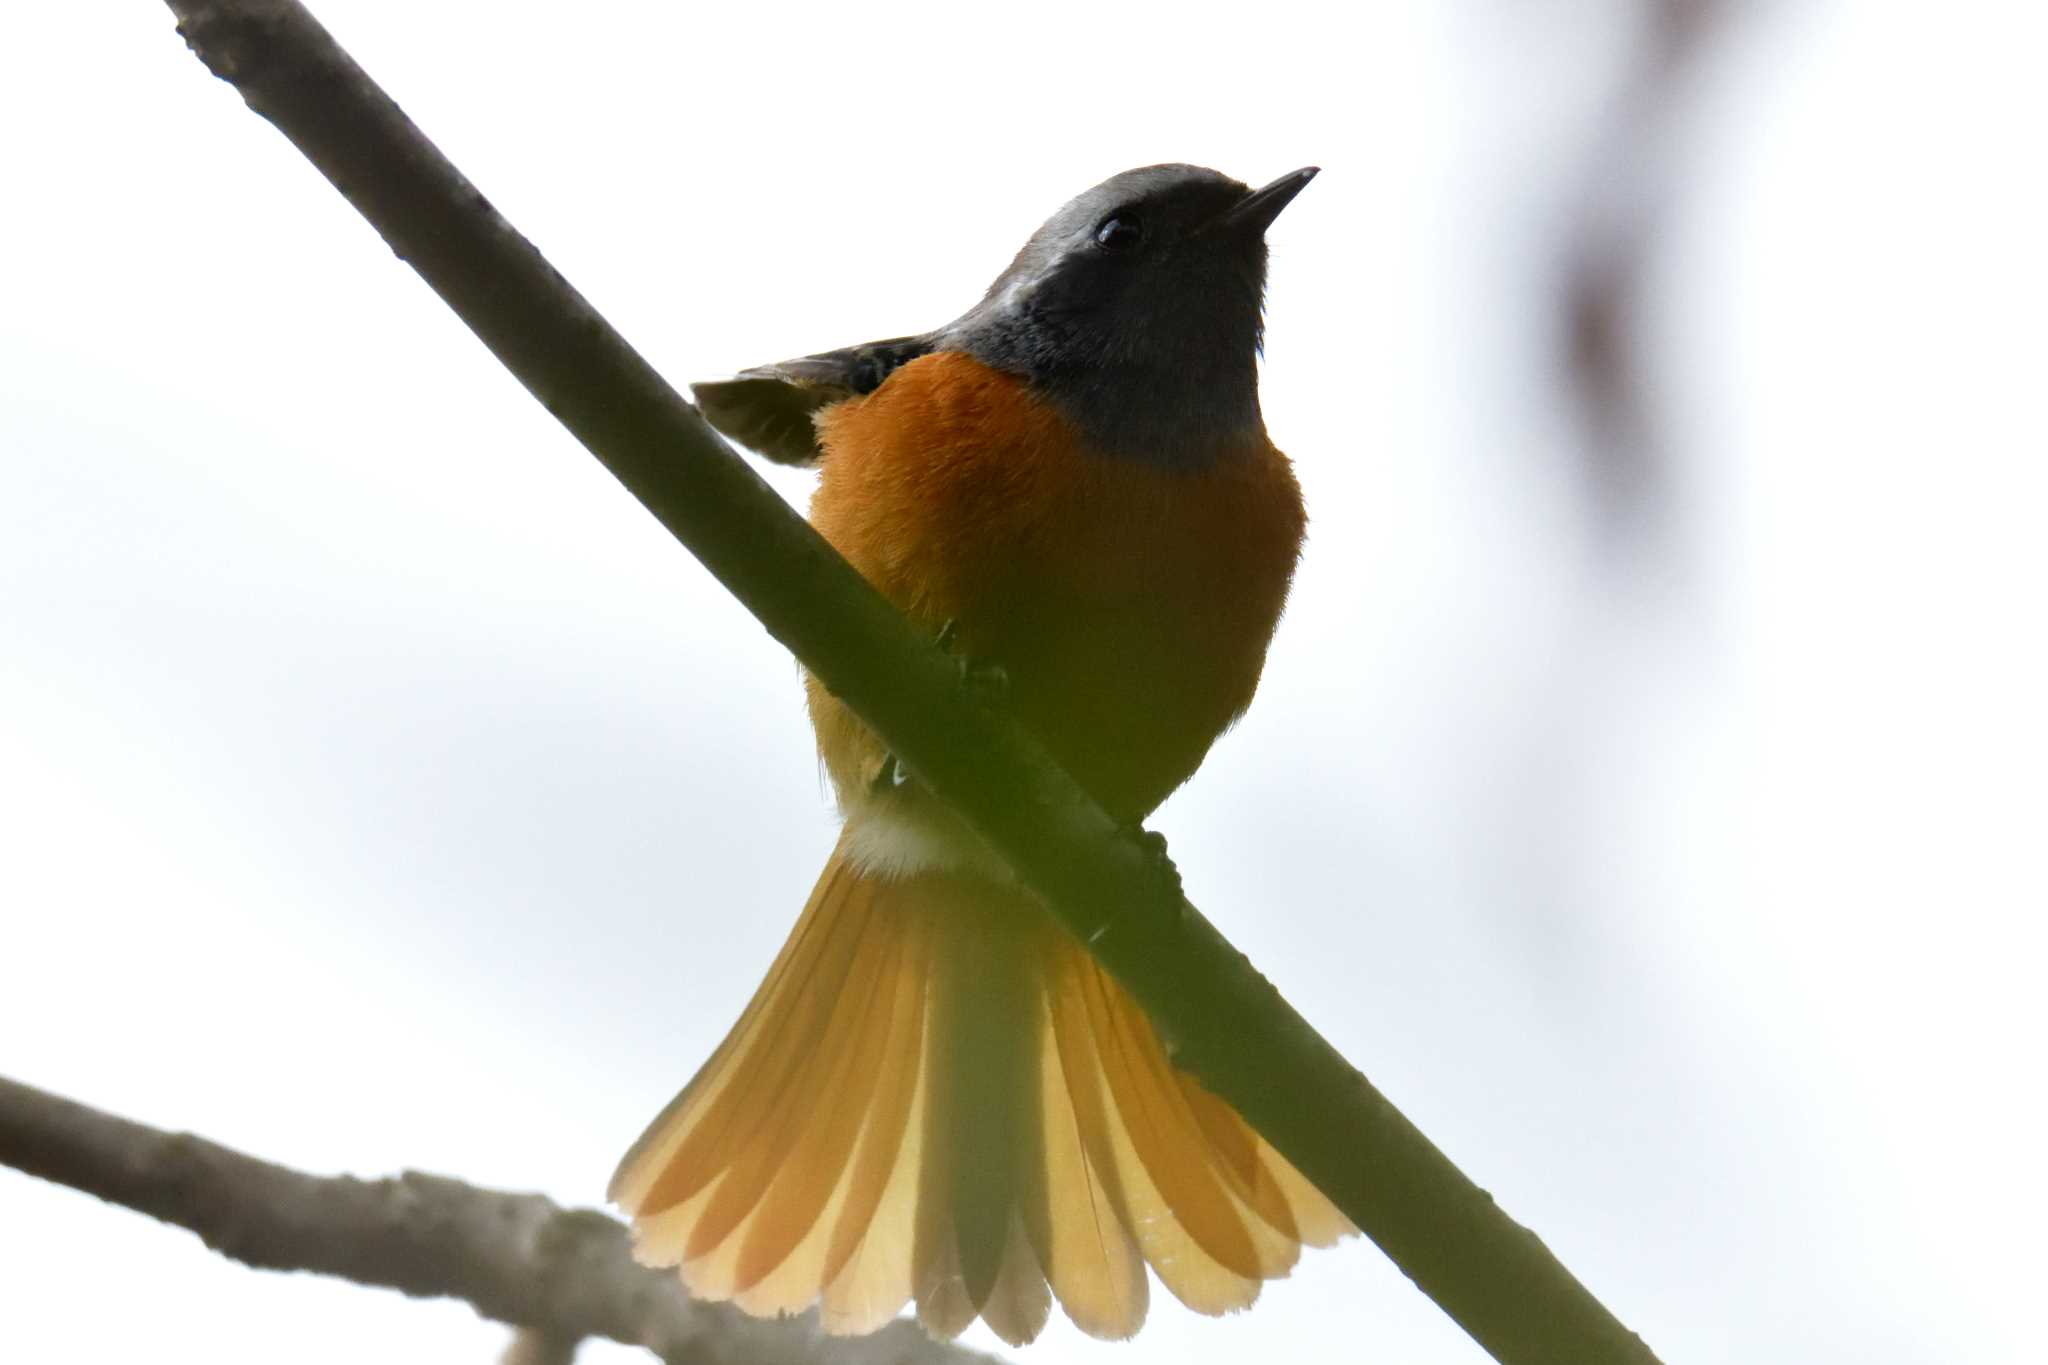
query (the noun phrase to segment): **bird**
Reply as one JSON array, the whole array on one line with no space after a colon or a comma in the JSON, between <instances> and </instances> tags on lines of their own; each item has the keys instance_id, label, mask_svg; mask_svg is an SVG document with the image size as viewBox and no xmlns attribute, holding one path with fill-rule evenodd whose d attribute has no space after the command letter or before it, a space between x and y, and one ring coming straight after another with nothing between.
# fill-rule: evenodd
<instances>
[{"instance_id":1,"label":"bird","mask_svg":"<svg viewBox=\"0 0 2048 1365\"><path fill-rule=\"evenodd\" d=\"M911 1303L928 1334L948 1340L978 1319L1013 1346L1038 1336L1055 1300L1077 1328L1100 1339L1130 1338L1147 1316L1150 1271L1185 1306L1208 1315L1244 1309L1310 1245L1325 1246L1353 1230L1341 1212L1223 1100L1176 1066L1143 1009L1075 943L961 819L924 788L850 708L807 675L808 712L843 821L839 838L786 944L729 1035L622 1159L610 1188L644 1264L676 1268L690 1293L766 1316L816 1308L830 1334L876 1331ZM1258 399L1269 225L1319 171L1307 166L1257 189L1210 169L1171 163L1123 171L1070 200L1039 228L971 310L934 331L804 356L692 387L710 425L772 461L817 467L812 523L884 596L998 684L992 693L1110 814L1134 827L1188 778L1252 698L1301 553L1307 519L1292 463L1269 440Z\"/></svg>"}]
</instances>

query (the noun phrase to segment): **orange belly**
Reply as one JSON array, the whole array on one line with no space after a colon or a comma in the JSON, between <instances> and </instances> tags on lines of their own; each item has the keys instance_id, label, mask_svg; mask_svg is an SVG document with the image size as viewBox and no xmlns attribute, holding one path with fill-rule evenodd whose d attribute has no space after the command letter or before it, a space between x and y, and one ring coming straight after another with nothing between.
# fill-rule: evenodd
<instances>
[{"instance_id":1,"label":"orange belly","mask_svg":"<svg viewBox=\"0 0 2048 1365\"><path fill-rule=\"evenodd\" d=\"M1136 821L1181 784L1252 697L1300 548L1305 516L1289 462L1260 432L1197 469L1108 457L1081 448L1057 412L1018 381L959 353L940 353L906 364L872 394L832 407L819 421L824 458L811 516L819 531L895 604L935 631L952 621L962 654L1005 670L1008 707L1113 815ZM812 680L809 695L821 753L851 820L873 802L918 803L920 796L873 792L884 749L858 718Z\"/></svg>"}]
</instances>

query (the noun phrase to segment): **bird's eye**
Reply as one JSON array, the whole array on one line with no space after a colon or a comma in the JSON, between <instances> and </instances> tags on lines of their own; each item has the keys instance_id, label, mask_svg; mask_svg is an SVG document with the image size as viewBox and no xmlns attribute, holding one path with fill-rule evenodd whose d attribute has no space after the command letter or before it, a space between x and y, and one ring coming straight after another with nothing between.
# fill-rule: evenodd
<instances>
[{"instance_id":1,"label":"bird's eye","mask_svg":"<svg viewBox=\"0 0 2048 1365\"><path fill-rule=\"evenodd\" d=\"M1095 240L1103 249L1114 252L1127 251L1137 246L1143 240L1144 230L1142 221L1133 213L1126 209L1112 214L1103 220L1096 230Z\"/></svg>"}]
</instances>

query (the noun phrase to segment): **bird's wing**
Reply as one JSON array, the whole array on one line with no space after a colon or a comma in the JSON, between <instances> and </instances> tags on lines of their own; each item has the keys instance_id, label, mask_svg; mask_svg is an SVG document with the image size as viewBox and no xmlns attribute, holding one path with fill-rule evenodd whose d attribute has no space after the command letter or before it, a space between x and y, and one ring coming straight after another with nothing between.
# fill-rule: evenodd
<instances>
[{"instance_id":1,"label":"bird's wing","mask_svg":"<svg viewBox=\"0 0 2048 1365\"><path fill-rule=\"evenodd\" d=\"M812 420L816 412L838 401L872 392L898 367L934 349L930 334L883 340L743 370L732 379L695 384L691 387L699 409L714 429L774 462L796 465L813 464L821 454Z\"/></svg>"}]
</instances>

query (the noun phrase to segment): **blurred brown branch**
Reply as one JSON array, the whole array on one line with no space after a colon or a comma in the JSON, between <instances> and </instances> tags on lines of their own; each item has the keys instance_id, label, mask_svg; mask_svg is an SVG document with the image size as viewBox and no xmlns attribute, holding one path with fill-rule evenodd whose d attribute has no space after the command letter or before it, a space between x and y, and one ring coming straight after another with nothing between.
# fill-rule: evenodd
<instances>
[{"instance_id":1,"label":"blurred brown branch","mask_svg":"<svg viewBox=\"0 0 2048 1365\"><path fill-rule=\"evenodd\" d=\"M1647 399L1639 322L1649 265L1671 194L1669 144L1673 126L1684 106L1688 82L1731 17L1726 0L1644 0L1638 49L1587 157L1579 208L1568 229L1559 316L1564 369L1586 426L1586 478L1609 530L1628 536L1661 530L1672 473L1653 404Z\"/></svg>"},{"instance_id":2,"label":"blurred brown branch","mask_svg":"<svg viewBox=\"0 0 2048 1365\"><path fill-rule=\"evenodd\" d=\"M624 1225L595 1210L565 1210L542 1196L480 1189L449 1178L411 1172L381 1180L313 1176L248 1156L194 1135L166 1133L0 1077L0 1162L191 1230L216 1252L259 1269L313 1271L416 1296L461 1298L486 1317L523 1328L506 1359L528 1365L567 1361L582 1338L601 1337L647 1348L666 1361L840 1365L969 1365L994 1358L934 1341L905 1319L868 1338L827 1338L811 1318L757 1320L727 1305L692 1301L674 1274L634 1263Z\"/></svg>"}]
</instances>

